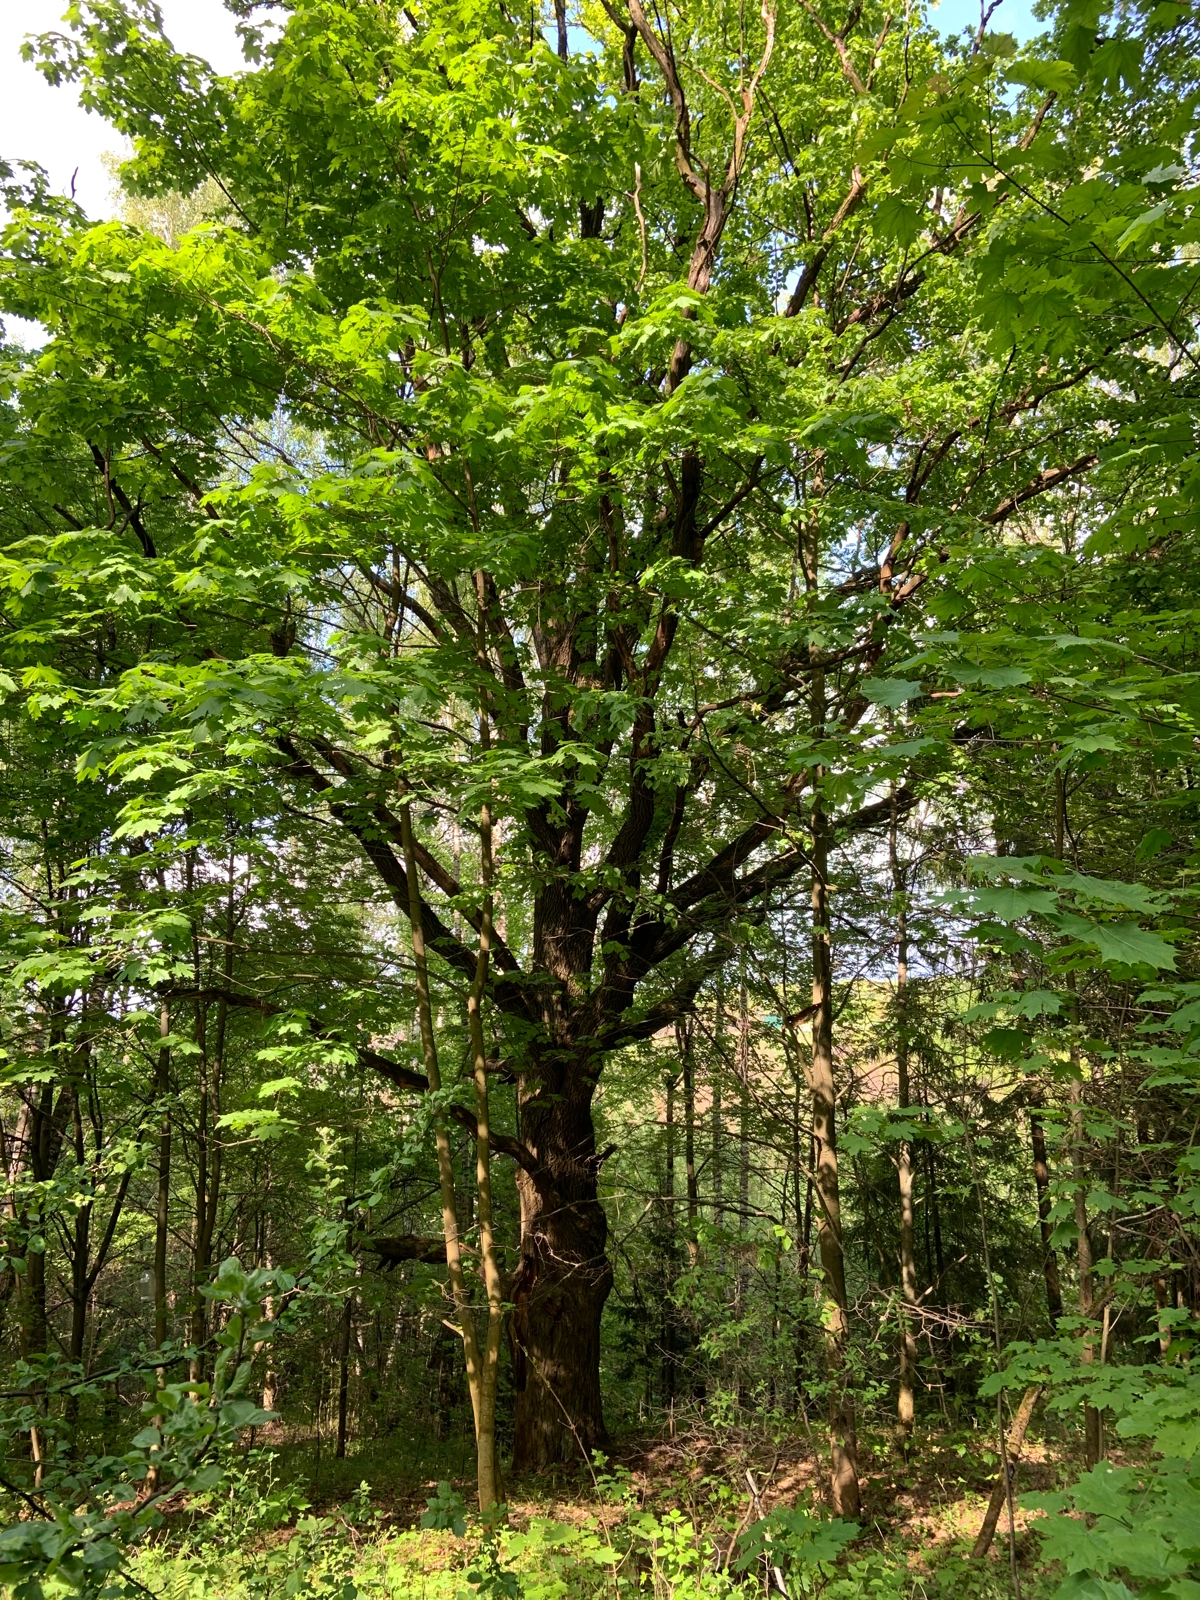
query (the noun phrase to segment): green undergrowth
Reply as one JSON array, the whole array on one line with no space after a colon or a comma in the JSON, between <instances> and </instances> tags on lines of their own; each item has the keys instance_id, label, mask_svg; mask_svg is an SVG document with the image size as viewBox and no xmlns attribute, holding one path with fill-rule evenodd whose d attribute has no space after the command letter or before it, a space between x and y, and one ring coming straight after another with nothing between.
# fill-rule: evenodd
<instances>
[{"instance_id":1,"label":"green undergrowth","mask_svg":"<svg viewBox=\"0 0 1200 1600\"><path fill-rule=\"evenodd\" d=\"M902 1541L880 1544L877 1530L830 1517L810 1504L779 1508L750 1522L729 1485L716 1486L696 1513L646 1505L627 1471L600 1466L593 1494L544 1515L526 1508L488 1520L475 1517L449 1482L429 1496L418 1527L397 1531L374 1506L367 1482L344 1505L320 1515L312 1514L298 1485L279 1479L271 1452L263 1452L219 1498L193 1508L186 1531L177 1528L138 1555L129 1575L161 1600L414 1600L615 1600L634 1595L664 1600L743 1600L770 1592L835 1600L1000 1600L1011 1592L1003 1562L972 1563L963 1547L940 1548L929 1558ZM1026 1578L1024 1600L1036 1600L1051 1587Z\"/></svg>"},{"instance_id":2,"label":"green undergrowth","mask_svg":"<svg viewBox=\"0 0 1200 1600\"><path fill-rule=\"evenodd\" d=\"M778 1477L775 1505L764 1514L741 1451L701 1457L671 1446L684 1469L658 1467L653 1446L637 1472L596 1455L585 1480L516 1487L511 1504L482 1519L466 1505L466 1485L367 1480L370 1451L331 1467L288 1451L226 1448L210 1487L179 1495L144 1541L118 1552L111 1533L91 1539L73 1561L16 1559L28 1547L61 1536L61 1549L74 1551L79 1513L0 1529L0 1600L67 1600L73 1593L105 1600L483 1600L743 1600L780 1593L794 1600L1091 1600L1200 1600L1200 1374L1192 1370L1190 1346L1180 1364L1076 1370L1055 1342L1013 1346L1008 1365L987 1387L1040 1390L1050 1415L1075 1416L1085 1398L1104 1413L1112 1457L1087 1472L1068 1455L1025 1476L1010 1559L1004 1518L989 1559L969 1555L992 1469L978 1433L913 1441L903 1477L904 1495L889 1506L887 1452L880 1441L860 1523L831 1517L814 1494ZM979 1457L983 1477L944 1476L949 1458Z\"/></svg>"}]
</instances>

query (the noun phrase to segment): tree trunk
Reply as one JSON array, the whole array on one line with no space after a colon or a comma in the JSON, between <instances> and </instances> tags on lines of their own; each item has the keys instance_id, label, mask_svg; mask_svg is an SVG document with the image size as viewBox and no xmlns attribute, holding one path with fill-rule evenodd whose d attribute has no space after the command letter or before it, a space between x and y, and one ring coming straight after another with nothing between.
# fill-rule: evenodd
<instances>
[{"instance_id":1,"label":"tree trunk","mask_svg":"<svg viewBox=\"0 0 1200 1600\"><path fill-rule=\"evenodd\" d=\"M1000 1475L993 1489L981 1528L972 1551L972 1559L981 1559L987 1555L994 1537L1001 1513L1014 1486L1015 1468L1021 1454L1027 1429L1037 1401L1042 1391L1040 1386L1033 1386L1026 1390L1007 1436L1006 1449L1006 1462L1002 1463Z\"/></svg>"},{"instance_id":2,"label":"tree trunk","mask_svg":"<svg viewBox=\"0 0 1200 1600\"><path fill-rule=\"evenodd\" d=\"M168 1041L171 1025L169 1001L163 1000L160 1009L160 1038L155 1085L155 1098L159 1105L159 1147L153 1281L155 1316L155 1341L158 1348L162 1347L168 1336L167 1245L168 1241L172 1127L167 1099L169 1094L170 1048Z\"/></svg>"},{"instance_id":3,"label":"tree trunk","mask_svg":"<svg viewBox=\"0 0 1200 1600\"><path fill-rule=\"evenodd\" d=\"M718 975L716 988L715 1045L712 1081L711 1130L711 1160L714 1226L720 1230L724 1225L723 1168L724 1127L723 1122L722 1091L724 1024L724 968Z\"/></svg>"},{"instance_id":4,"label":"tree trunk","mask_svg":"<svg viewBox=\"0 0 1200 1600\"><path fill-rule=\"evenodd\" d=\"M827 874L828 838L818 789L813 806L812 936L813 952L813 1037L809 1079L813 1102L813 1124L817 1151L815 1184L818 1203L818 1238L826 1298L823 1318L829 1391L828 1406L832 1468L833 1511L839 1516L852 1517L858 1514L859 1494L855 1413L845 1368L849 1335L848 1302L842 1239L835 1115L836 1095L833 1058L831 953Z\"/></svg>"},{"instance_id":5,"label":"tree trunk","mask_svg":"<svg viewBox=\"0 0 1200 1600\"><path fill-rule=\"evenodd\" d=\"M1063 1309L1057 1256L1052 1246L1050 1183L1044 1125L1040 1106L1031 1111L1030 1124L1040 1232L1043 1251L1043 1268L1048 1313L1052 1329L1056 1328Z\"/></svg>"},{"instance_id":6,"label":"tree trunk","mask_svg":"<svg viewBox=\"0 0 1200 1600\"><path fill-rule=\"evenodd\" d=\"M340 1321L338 1345L338 1407L335 1455L337 1459L344 1459L346 1453L348 1414L349 1358L354 1304L354 1294L349 1294L345 1301Z\"/></svg>"},{"instance_id":7,"label":"tree trunk","mask_svg":"<svg viewBox=\"0 0 1200 1600\"><path fill-rule=\"evenodd\" d=\"M21 1357L44 1355L47 1349L48 1331L45 1260L45 1245L41 1250L27 1249L21 1295ZM30 1093L36 1095L32 1117L30 1170L34 1181L42 1185L53 1176L61 1141L56 1135L57 1111L52 1083L45 1083ZM29 1232L40 1232L44 1240L46 1234L45 1219L39 1200L25 1218ZM58 1098L63 1103L66 1090Z\"/></svg>"},{"instance_id":8,"label":"tree trunk","mask_svg":"<svg viewBox=\"0 0 1200 1600\"><path fill-rule=\"evenodd\" d=\"M743 976L739 986L739 1023L737 1061L739 1100L739 1208L738 1233L746 1234L748 1222L750 1166L749 1126L749 1008L747 987ZM744 1294L745 1286L743 1282L738 1295ZM741 1277L747 1276L747 1269L743 1267Z\"/></svg>"},{"instance_id":9,"label":"tree trunk","mask_svg":"<svg viewBox=\"0 0 1200 1600\"><path fill-rule=\"evenodd\" d=\"M900 1360L897 1416L902 1435L907 1442L914 1426L917 1361L916 1325L919 1306L916 1277L912 1147L910 1139L900 1141L897 1159L898 1168L901 1300ZM899 858L897 821L894 798L889 840L893 887L897 902L896 1047L898 1109L903 1113L910 1107L908 1012L908 958L909 948L906 886Z\"/></svg>"},{"instance_id":10,"label":"tree trunk","mask_svg":"<svg viewBox=\"0 0 1200 1600\"><path fill-rule=\"evenodd\" d=\"M522 1168L517 1179L521 1210L521 1262L512 1291L514 1338L519 1352L514 1439L514 1471L535 1471L569 1461L589 1460L591 1451L607 1446L600 1390L600 1321L614 1276L606 1256L607 1218L599 1200L591 1098L596 1072L586 1058L569 1062L547 1061L540 1072L535 1059L522 1080L522 1137L538 1163L537 1178Z\"/></svg>"},{"instance_id":11,"label":"tree trunk","mask_svg":"<svg viewBox=\"0 0 1200 1600\"><path fill-rule=\"evenodd\" d=\"M445 1114L439 1110L433 1119L449 1283L462 1339L477 1440L480 1427L481 1356L463 1270L461 1237L454 1183L453 1156ZM419 883L409 802L405 800L399 811L409 895L409 917L418 1003L418 1015L424 1064L430 1089L435 1095L442 1088L435 1037Z\"/></svg>"},{"instance_id":12,"label":"tree trunk","mask_svg":"<svg viewBox=\"0 0 1200 1600\"><path fill-rule=\"evenodd\" d=\"M1069 992L1068 1014L1071 1031L1069 1051L1073 1074L1069 1087L1071 1156L1074 1193L1074 1215L1077 1239L1080 1316L1090 1324L1094 1314L1094 1291L1091 1242L1088 1234L1086 1148L1083 1108L1082 1062L1078 1039L1080 1016L1076 977L1073 971L1066 974L1066 985ZM1063 773L1057 766L1054 773L1056 858L1064 862L1067 833L1066 792ZM1097 1465L1102 1455L1101 1421L1099 1411L1085 1401L1084 1409L1086 1465L1090 1469ZM1090 1332L1085 1332L1082 1360L1087 1367L1094 1362L1094 1348Z\"/></svg>"},{"instance_id":13,"label":"tree trunk","mask_svg":"<svg viewBox=\"0 0 1200 1600\"><path fill-rule=\"evenodd\" d=\"M1094 1317L1095 1303L1092 1254L1087 1215L1087 1181L1083 1111L1083 1084L1077 1077L1069 1085L1075 1222L1076 1226L1080 1316L1090 1325ZM1097 1465L1102 1456L1101 1420L1099 1410L1085 1401L1084 1410L1086 1464L1089 1470ZM1085 1366L1091 1366L1096 1358L1090 1327L1085 1333L1082 1359ZM1072 1046L1072 1056L1078 1056L1077 1048Z\"/></svg>"},{"instance_id":14,"label":"tree trunk","mask_svg":"<svg viewBox=\"0 0 1200 1600\"><path fill-rule=\"evenodd\" d=\"M673 1229L674 1223L675 1177L675 1098L676 1078L673 1072L667 1075L665 1090L665 1182L664 1191L666 1215L669 1228Z\"/></svg>"},{"instance_id":15,"label":"tree trunk","mask_svg":"<svg viewBox=\"0 0 1200 1600\"><path fill-rule=\"evenodd\" d=\"M662 1265L664 1282L661 1303L662 1382L661 1389L664 1407L673 1401L675 1390L675 1361L674 1312L669 1287L673 1277L672 1266L675 1223L675 1074L669 1073L666 1082L665 1111L665 1176L664 1193L665 1247Z\"/></svg>"},{"instance_id":16,"label":"tree trunk","mask_svg":"<svg viewBox=\"0 0 1200 1600\"><path fill-rule=\"evenodd\" d=\"M698 1210L698 1187L695 1152L695 1109L694 1036L690 1018L676 1025L676 1038L681 1057L684 1124L684 1151L688 1225L687 1244L690 1258L694 1266L698 1258L697 1232Z\"/></svg>"},{"instance_id":17,"label":"tree trunk","mask_svg":"<svg viewBox=\"0 0 1200 1600\"><path fill-rule=\"evenodd\" d=\"M75 1217L70 1265L70 1288L71 1320L67 1354L72 1367L82 1367L87 1328L87 1310L91 1286L88 1273L92 1203L80 1204ZM82 1115L78 1092L73 1105L73 1130L76 1165L81 1180L86 1162L86 1150ZM79 1394L68 1392L64 1397L64 1420L66 1425L68 1448L74 1453L79 1415Z\"/></svg>"},{"instance_id":18,"label":"tree trunk","mask_svg":"<svg viewBox=\"0 0 1200 1600\"><path fill-rule=\"evenodd\" d=\"M200 1109L204 1133L198 1158L203 1179L197 1190L197 1227L193 1258L193 1298L190 1338L198 1353L191 1363L191 1377L202 1378L205 1366L202 1348L207 1336L207 1304L202 1291L210 1273L221 1192L223 1149L219 1126L228 1011L227 1002L223 993L217 1003L214 1049L207 1075L207 1090ZM224 969L225 989L232 983L232 913L229 917Z\"/></svg>"},{"instance_id":19,"label":"tree trunk","mask_svg":"<svg viewBox=\"0 0 1200 1600\"><path fill-rule=\"evenodd\" d=\"M481 1511L487 1512L503 1498L496 1448L495 1421L500 1352L504 1323L504 1293L494 1237L491 1177L490 1109L486 1048L482 1015L492 937L493 885L492 824L490 805L486 800L480 810L480 833L483 894L476 970L468 998L468 1029L472 1056L476 1123L476 1191L478 1203L479 1253L487 1304L485 1330L481 1352L477 1430L478 1495ZM485 750L489 743L486 711L481 717L481 739Z\"/></svg>"},{"instance_id":20,"label":"tree trunk","mask_svg":"<svg viewBox=\"0 0 1200 1600\"><path fill-rule=\"evenodd\" d=\"M159 1109L159 1146L152 1288L154 1304L156 1348L161 1349L168 1337L167 1268L172 1129L167 1099L170 1087L170 1050L169 1039L171 1024L169 1000L163 999L160 1006L160 1041L153 1098ZM146 1494L154 1494L159 1486L159 1468L151 1464L145 1483ZM166 1385L166 1368L160 1365L156 1370L156 1383L160 1390ZM155 1427L161 1427L163 1419L160 1414L152 1419Z\"/></svg>"},{"instance_id":21,"label":"tree trunk","mask_svg":"<svg viewBox=\"0 0 1200 1600\"><path fill-rule=\"evenodd\" d=\"M193 1250L193 1297L191 1314L190 1341L199 1351L190 1364L190 1376L194 1379L202 1378L205 1364L202 1350L207 1334L207 1305L202 1290L210 1274L221 1192L223 1148L219 1127L228 1017L227 995L232 986L234 969L235 899L235 850L231 844L228 858L221 991L217 999L213 1046L210 1058L208 1047L207 1016L202 1035L198 1034L201 1076L198 1133L196 1211Z\"/></svg>"},{"instance_id":22,"label":"tree trunk","mask_svg":"<svg viewBox=\"0 0 1200 1600\"><path fill-rule=\"evenodd\" d=\"M738 1138L739 1142L739 1209L737 1230L743 1245L748 1228L750 1163L749 1127L749 1007L743 954L743 964L739 992L739 1013L737 1063L739 1106ZM744 1248L739 1253L739 1262L735 1285L735 1314L738 1319L744 1317L750 1282L750 1270L747 1254ZM745 1362L739 1362L737 1369L737 1405L743 1410L748 1407L749 1399Z\"/></svg>"},{"instance_id":23,"label":"tree trunk","mask_svg":"<svg viewBox=\"0 0 1200 1600\"><path fill-rule=\"evenodd\" d=\"M926 1261L930 1279L936 1286L936 1292L940 1295L946 1274L946 1270L940 1221L940 1208L937 1175L937 1166L933 1139L927 1138L922 1141L925 1159L927 1188L926 1223ZM922 1103L926 1122L930 1122L928 1094L924 1093ZM932 1224L932 1257L929 1248L929 1236L930 1224Z\"/></svg>"},{"instance_id":24,"label":"tree trunk","mask_svg":"<svg viewBox=\"0 0 1200 1600\"><path fill-rule=\"evenodd\" d=\"M453 1408L455 1399L457 1354L453 1334L439 1318L435 1336L436 1341L431 1363L436 1366L438 1383L436 1434L437 1439L444 1442L450 1438Z\"/></svg>"},{"instance_id":25,"label":"tree trunk","mask_svg":"<svg viewBox=\"0 0 1200 1600\"><path fill-rule=\"evenodd\" d=\"M32 1098L32 1085L21 1090L20 1107L15 1128L3 1151L3 1165L5 1189L0 1215L8 1223L15 1223L18 1215L17 1189L31 1158ZM7 1263L0 1289L0 1333L3 1333L3 1318L7 1311L9 1301L18 1285L18 1273Z\"/></svg>"}]
</instances>

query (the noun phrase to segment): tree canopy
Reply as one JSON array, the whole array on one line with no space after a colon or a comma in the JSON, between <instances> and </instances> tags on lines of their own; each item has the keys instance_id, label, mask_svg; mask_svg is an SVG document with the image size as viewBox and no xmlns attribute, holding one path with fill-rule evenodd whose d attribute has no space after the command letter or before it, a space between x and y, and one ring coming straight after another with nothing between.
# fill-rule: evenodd
<instances>
[{"instance_id":1,"label":"tree canopy","mask_svg":"<svg viewBox=\"0 0 1200 1600\"><path fill-rule=\"evenodd\" d=\"M0 310L41 324L40 346L4 345L0 422L3 738L5 1293L29 1496L115 1440L98 1372L149 1383L141 1466L103 1469L194 1488L239 1431L284 1416L335 1323L339 1453L354 1428L349 1376L376 1306L373 1402L414 1391L377 1310L447 1297L466 1352L483 1509L502 1498L496 1428L521 1474L590 1458L630 1410L731 1387L738 1407L826 1417L832 1510L859 1514L863 1420L890 1406L906 1439L941 1370L966 1406L1012 1339L1007 1372L1075 1384L1089 1469L1103 1454L1104 1370L1179 1377L1196 1315L1194 969L1197 432L1196 16L1185 5L1066 0L1026 45L981 23L948 41L919 9L782 0L644 10L640 0L514 11L488 0L227 2L241 21L247 68L228 78L172 48L151 0L83 0L29 55L129 140L126 219L93 225L19 161L6 165ZM101 1492L69 1551L113 1537ZM756 1295L773 1331L738 1355ZM422 1334L451 1382L439 1315Z\"/></svg>"}]
</instances>

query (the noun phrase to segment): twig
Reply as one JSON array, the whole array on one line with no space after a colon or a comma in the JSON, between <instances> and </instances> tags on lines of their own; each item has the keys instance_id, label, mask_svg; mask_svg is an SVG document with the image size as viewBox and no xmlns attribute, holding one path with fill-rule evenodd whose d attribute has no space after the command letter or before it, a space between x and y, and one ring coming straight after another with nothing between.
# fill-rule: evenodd
<instances>
[{"instance_id":1,"label":"twig","mask_svg":"<svg viewBox=\"0 0 1200 1600\"><path fill-rule=\"evenodd\" d=\"M641 204L642 174L640 164L635 162L634 166L635 178L635 189L630 194L639 226L641 250L641 267L635 293L640 293L648 270L647 237L647 226Z\"/></svg>"}]
</instances>

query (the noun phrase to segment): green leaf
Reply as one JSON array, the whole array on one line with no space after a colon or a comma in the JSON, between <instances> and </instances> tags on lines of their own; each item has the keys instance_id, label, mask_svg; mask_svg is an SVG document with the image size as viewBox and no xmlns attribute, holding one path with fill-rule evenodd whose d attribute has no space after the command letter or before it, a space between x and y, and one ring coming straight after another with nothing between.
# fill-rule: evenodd
<instances>
[{"instance_id":1,"label":"green leaf","mask_svg":"<svg viewBox=\"0 0 1200 1600\"><path fill-rule=\"evenodd\" d=\"M1002 885L994 887L976 889L969 892L965 898L971 910L978 916L1004 921L1016 921L1032 915L1048 915L1055 911L1058 896L1050 892L1015 886Z\"/></svg>"},{"instance_id":2,"label":"green leaf","mask_svg":"<svg viewBox=\"0 0 1200 1600\"><path fill-rule=\"evenodd\" d=\"M1135 853L1135 860L1141 862L1151 859L1172 844L1173 836L1168 830L1157 828L1149 829L1142 837Z\"/></svg>"},{"instance_id":3,"label":"green leaf","mask_svg":"<svg viewBox=\"0 0 1200 1600\"><path fill-rule=\"evenodd\" d=\"M1172 199L1166 199L1140 213L1125 229L1117 239L1117 248L1122 251L1129 245L1138 241L1154 229L1157 223L1172 210L1174 203Z\"/></svg>"},{"instance_id":4,"label":"green leaf","mask_svg":"<svg viewBox=\"0 0 1200 1600\"><path fill-rule=\"evenodd\" d=\"M1010 62L1004 69L1004 77L1010 82L1027 86L1045 93L1064 95L1070 93L1078 77L1075 67L1067 60L1044 60L1032 57Z\"/></svg>"},{"instance_id":5,"label":"green leaf","mask_svg":"<svg viewBox=\"0 0 1200 1600\"><path fill-rule=\"evenodd\" d=\"M1031 682L1031 675L1024 669L1016 667L980 668L968 666L956 667L953 672L954 681L967 685L979 684L985 687L996 688L1016 687Z\"/></svg>"},{"instance_id":6,"label":"green leaf","mask_svg":"<svg viewBox=\"0 0 1200 1600\"><path fill-rule=\"evenodd\" d=\"M864 697L872 703L891 708L897 708L922 696L923 692L922 686L917 682L901 679L888 679L884 680L872 678L864 681L861 686Z\"/></svg>"},{"instance_id":7,"label":"green leaf","mask_svg":"<svg viewBox=\"0 0 1200 1600\"><path fill-rule=\"evenodd\" d=\"M1158 935L1144 930L1135 922L1099 923L1068 913L1059 913L1057 920L1064 931L1074 938L1097 949L1103 962L1131 966L1146 965L1159 970L1174 970L1176 966L1175 950Z\"/></svg>"}]
</instances>

